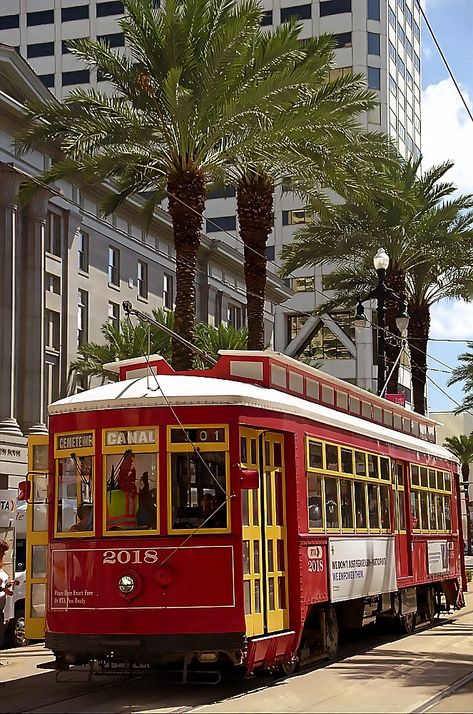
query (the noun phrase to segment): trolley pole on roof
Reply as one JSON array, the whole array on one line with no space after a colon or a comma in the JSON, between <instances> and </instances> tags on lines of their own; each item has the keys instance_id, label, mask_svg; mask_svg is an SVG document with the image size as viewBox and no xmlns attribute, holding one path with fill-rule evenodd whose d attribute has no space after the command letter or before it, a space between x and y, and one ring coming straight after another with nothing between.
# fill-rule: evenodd
<instances>
[{"instance_id":1,"label":"trolley pole on roof","mask_svg":"<svg viewBox=\"0 0 473 714\"><path fill-rule=\"evenodd\" d=\"M130 301L123 301L122 306L124 311L128 316L133 315L143 322L153 325L155 327L171 337L179 341L199 356L210 366L213 366L218 362L208 355L202 350L194 345L178 334L175 331L159 322L146 313L134 309Z\"/></svg>"}]
</instances>

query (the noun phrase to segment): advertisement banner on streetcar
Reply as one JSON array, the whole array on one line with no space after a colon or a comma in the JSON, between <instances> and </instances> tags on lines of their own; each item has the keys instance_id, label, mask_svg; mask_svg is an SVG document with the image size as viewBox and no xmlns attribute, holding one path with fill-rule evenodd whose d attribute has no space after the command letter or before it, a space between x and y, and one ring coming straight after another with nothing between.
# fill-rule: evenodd
<instances>
[{"instance_id":1,"label":"advertisement banner on streetcar","mask_svg":"<svg viewBox=\"0 0 473 714\"><path fill-rule=\"evenodd\" d=\"M329 538L329 566L331 598L332 602L336 602L395 591L397 588L396 579L394 538L389 537L357 539L339 538Z\"/></svg>"},{"instance_id":2,"label":"advertisement banner on streetcar","mask_svg":"<svg viewBox=\"0 0 473 714\"><path fill-rule=\"evenodd\" d=\"M447 541L429 541L427 544L427 563L429 575L447 573L449 572L449 560L448 545Z\"/></svg>"}]
</instances>

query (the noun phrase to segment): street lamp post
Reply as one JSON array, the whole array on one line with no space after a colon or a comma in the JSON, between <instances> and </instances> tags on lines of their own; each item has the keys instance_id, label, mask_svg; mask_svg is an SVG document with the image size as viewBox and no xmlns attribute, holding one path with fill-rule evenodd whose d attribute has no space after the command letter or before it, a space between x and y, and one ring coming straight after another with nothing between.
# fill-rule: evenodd
<instances>
[{"instance_id":1,"label":"street lamp post","mask_svg":"<svg viewBox=\"0 0 473 714\"><path fill-rule=\"evenodd\" d=\"M399 301L400 305L400 312L396 322L399 330L402 335L407 328L409 320L405 300L403 296L399 296L386 286L385 282L386 272L389 266L389 257L384 248L379 248L377 253L373 259L373 263L378 276L378 282L376 287L363 299L359 295L354 324L359 327L366 326L366 317L364 311L363 302L370 300L376 299L377 313L377 349L378 354L377 365L378 369L377 380L377 392L380 396L384 393L386 374L386 349L385 326L385 302L387 298L393 298Z\"/></svg>"}]
</instances>

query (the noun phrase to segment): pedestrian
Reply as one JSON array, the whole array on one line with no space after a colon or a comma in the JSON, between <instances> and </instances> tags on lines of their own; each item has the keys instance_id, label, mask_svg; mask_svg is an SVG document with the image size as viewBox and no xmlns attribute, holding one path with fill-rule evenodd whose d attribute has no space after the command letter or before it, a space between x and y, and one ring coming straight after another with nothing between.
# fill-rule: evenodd
<instances>
[{"instance_id":1,"label":"pedestrian","mask_svg":"<svg viewBox=\"0 0 473 714\"><path fill-rule=\"evenodd\" d=\"M13 596L13 584L3 567L4 556L9 547L7 542L3 540L0 540L0 648L3 647L4 635L4 612L7 596Z\"/></svg>"}]
</instances>

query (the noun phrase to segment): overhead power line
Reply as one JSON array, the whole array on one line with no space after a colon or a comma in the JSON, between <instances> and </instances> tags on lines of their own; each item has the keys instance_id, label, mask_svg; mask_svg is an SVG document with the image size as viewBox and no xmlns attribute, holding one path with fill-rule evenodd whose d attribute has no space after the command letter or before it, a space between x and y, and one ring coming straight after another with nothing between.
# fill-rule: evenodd
<instances>
[{"instance_id":1,"label":"overhead power line","mask_svg":"<svg viewBox=\"0 0 473 714\"><path fill-rule=\"evenodd\" d=\"M463 94L457 81L449 64L437 38L419 0L417 0L421 15L427 27L436 47L445 66L463 104L470 118L473 123L473 114Z\"/></svg>"}]
</instances>

